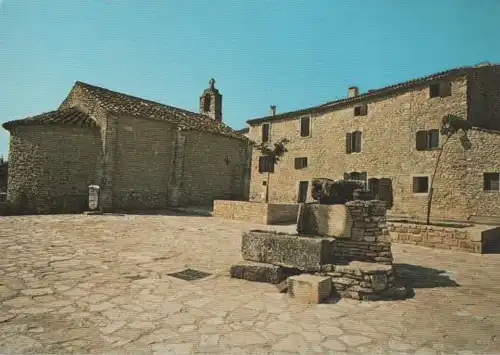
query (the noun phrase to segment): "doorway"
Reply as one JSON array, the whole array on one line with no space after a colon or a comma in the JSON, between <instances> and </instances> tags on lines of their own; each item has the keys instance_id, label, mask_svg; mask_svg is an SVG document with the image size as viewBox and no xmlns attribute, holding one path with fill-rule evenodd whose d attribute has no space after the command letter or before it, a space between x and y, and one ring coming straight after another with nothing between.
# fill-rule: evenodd
<instances>
[{"instance_id":1,"label":"doorway","mask_svg":"<svg viewBox=\"0 0 500 355\"><path fill-rule=\"evenodd\" d=\"M370 178L368 181L368 188L371 192L374 199L380 200L386 202L387 209L390 209L393 205L393 195L392 180L389 178Z\"/></svg>"},{"instance_id":2,"label":"doorway","mask_svg":"<svg viewBox=\"0 0 500 355\"><path fill-rule=\"evenodd\" d=\"M307 195L309 182L307 181L300 181L299 184L298 197L297 202L300 203L305 203L307 199Z\"/></svg>"}]
</instances>

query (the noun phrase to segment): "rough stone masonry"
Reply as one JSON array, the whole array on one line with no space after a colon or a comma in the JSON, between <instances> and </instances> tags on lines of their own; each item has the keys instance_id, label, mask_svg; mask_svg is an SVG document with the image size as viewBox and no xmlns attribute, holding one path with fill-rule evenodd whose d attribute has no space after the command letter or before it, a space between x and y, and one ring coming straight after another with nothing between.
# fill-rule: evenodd
<instances>
[{"instance_id":1,"label":"rough stone masonry","mask_svg":"<svg viewBox=\"0 0 500 355\"><path fill-rule=\"evenodd\" d=\"M281 289L288 288L289 295L310 302L322 302L330 295L335 294L340 296L364 300L375 300L383 298L398 298L406 295L406 288L398 286L392 267L392 257L390 236L387 229L384 202L374 201L352 201L345 204L332 206L315 204L304 205L300 208L297 228L300 234L292 234L255 230L243 233L242 244L242 254L244 261L231 267L231 277L252 281L273 283L282 285ZM336 235L325 235L324 231L331 231L336 228ZM311 292L309 297L303 293ZM330 290L326 296L324 290ZM309 231L303 235L301 231Z\"/></svg>"}]
</instances>

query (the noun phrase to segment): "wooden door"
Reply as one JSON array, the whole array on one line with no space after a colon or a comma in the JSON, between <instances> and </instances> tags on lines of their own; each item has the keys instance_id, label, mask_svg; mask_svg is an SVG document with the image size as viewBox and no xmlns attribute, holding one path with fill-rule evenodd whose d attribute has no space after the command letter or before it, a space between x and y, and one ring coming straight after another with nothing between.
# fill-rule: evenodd
<instances>
[{"instance_id":1,"label":"wooden door","mask_svg":"<svg viewBox=\"0 0 500 355\"><path fill-rule=\"evenodd\" d=\"M299 183L298 200L297 198L298 203L305 203L307 199L307 195L309 182L307 181L300 181Z\"/></svg>"}]
</instances>

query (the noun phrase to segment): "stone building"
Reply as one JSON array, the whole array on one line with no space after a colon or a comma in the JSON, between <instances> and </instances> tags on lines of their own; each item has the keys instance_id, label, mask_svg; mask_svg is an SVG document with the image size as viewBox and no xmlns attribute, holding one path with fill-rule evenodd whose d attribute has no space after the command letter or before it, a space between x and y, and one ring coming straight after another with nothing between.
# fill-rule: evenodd
<instances>
[{"instance_id":1,"label":"stone building","mask_svg":"<svg viewBox=\"0 0 500 355\"><path fill-rule=\"evenodd\" d=\"M248 196L249 182L246 178L251 157L251 149L247 138L233 130L222 122L222 96L216 88L214 79L200 97L200 114L139 98L80 82L76 82L67 97L56 110L33 117L7 122L2 126L10 132L8 200L15 206L39 213L62 212L77 212L87 209L89 184L99 184L102 189L102 203L105 210L160 209L170 206L211 204L214 199L244 198Z\"/></svg>"},{"instance_id":2,"label":"stone building","mask_svg":"<svg viewBox=\"0 0 500 355\"><path fill-rule=\"evenodd\" d=\"M248 120L248 137L258 143L267 141L271 143L285 137L289 139L288 152L275 167L269 166L257 150L253 152L250 195L250 200L259 201L268 187L268 200L272 203L295 203L301 201L311 201L311 182L312 178L350 179L361 180L379 198L388 202L391 215L420 219L425 216L431 180L439 150L446 139L438 133L441 121L446 114L454 114L471 122L473 127L468 136L470 144L458 135L450 140L443 151L439 168L435 177L432 213L432 218L462 220L491 220L500 218L500 193L499 184L500 162L500 66L483 63L477 66L456 68L421 78L362 93L355 87L348 88L348 97L317 106L279 114L272 110L270 116ZM266 173L270 168L274 169L273 174Z\"/></svg>"}]
</instances>

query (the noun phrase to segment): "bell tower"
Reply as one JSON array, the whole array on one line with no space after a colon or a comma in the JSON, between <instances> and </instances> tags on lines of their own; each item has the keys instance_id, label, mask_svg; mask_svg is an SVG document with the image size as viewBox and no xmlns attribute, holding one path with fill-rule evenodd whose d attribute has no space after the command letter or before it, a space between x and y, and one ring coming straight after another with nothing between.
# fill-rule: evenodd
<instances>
[{"instance_id":1,"label":"bell tower","mask_svg":"<svg viewBox=\"0 0 500 355\"><path fill-rule=\"evenodd\" d=\"M215 87L215 79L211 78L209 82L209 88L205 89L200 98L200 114L206 115L219 122L222 122L222 96L219 92Z\"/></svg>"}]
</instances>

